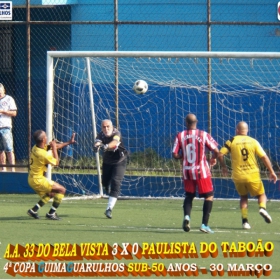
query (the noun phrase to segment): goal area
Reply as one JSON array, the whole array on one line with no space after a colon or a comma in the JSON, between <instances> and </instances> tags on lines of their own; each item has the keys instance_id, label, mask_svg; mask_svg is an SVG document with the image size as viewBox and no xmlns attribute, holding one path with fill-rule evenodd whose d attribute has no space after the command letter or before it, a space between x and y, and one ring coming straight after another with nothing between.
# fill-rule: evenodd
<instances>
[{"instance_id":1,"label":"goal area","mask_svg":"<svg viewBox=\"0 0 280 280\"><path fill-rule=\"evenodd\" d=\"M95 154L93 150L94 139L101 128L101 120L110 118L115 126L121 131L123 143L129 152L129 162L121 190L121 197L183 197L184 193L181 172L181 162L172 158L172 150L175 137L178 132L186 129L185 118L189 112L198 116L198 128L209 132L218 143L220 149L225 141L234 137L236 124L240 121L246 121L249 126L249 135L257 139L270 157L275 171L279 172L278 164L280 157L279 125L280 119L279 107L280 99L280 53L240 52L178 52L80 51L48 51L47 56L47 90L46 131L49 140L54 139L64 142L69 140L73 132L76 132L76 144L63 148L60 152L60 167L49 169L48 175L66 187L68 194L82 196L103 196L101 181L101 171L102 159L101 154ZM212 170L215 198L227 199L238 198L231 178L223 178L218 164ZM268 199L279 199L278 186L268 181L268 173L264 165L260 161L260 168ZM146 80L149 90L144 94L137 94L132 90L136 80ZM226 156L226 163L230 169L231 158Z\"/></svg>"}]
</instances>

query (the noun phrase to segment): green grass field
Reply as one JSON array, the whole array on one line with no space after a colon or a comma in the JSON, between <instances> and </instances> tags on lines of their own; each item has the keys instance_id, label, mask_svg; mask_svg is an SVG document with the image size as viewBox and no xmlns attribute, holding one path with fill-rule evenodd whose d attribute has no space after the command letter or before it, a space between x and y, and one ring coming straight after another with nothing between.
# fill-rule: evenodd
<instances>
[{"instance_id":1,"label":"green grass field","mask_svg":"<svg viewBox=\"0 0 280 280\"><path fill-rule=\"evenodd\" d=\"M50 203L40 210L41 220L31 219L25 212L38 201L38 197L34 195L0 195L1 226L0 231L0 278L24 278L18 274L14 277L7 274L3 269L8 260L4 258L8 244L25 246L32 243L39 244L69 243L73 244L88 243L106 243L112 246L117 242L121 247L123 243L138 244L143 250L143 245L161 242L166 242L170 244L174 242L187 242L196 246L198 258L168 258L148 259L144 258L138 259L133 255L133 259L107 260L109 262L130 264L141 263L146 263L150 266L162 264L167 268L172 264L180 263L197 264L199 276L189 276L195 279L236 278L240 279L257 278L256 274L252 276L229 276L227 270L229 264L245 265L252 264L270 264L273 272L268 276L261 275L259 278L274 279L280 279L280 230L279 226L280 216L280 202L268 202L267 208L273 219L272 224L266 224L263 219L258 213L258 206L255 200L249 202L249 219L252 229L247 231L241 228L239 205L238 200L226 201L215 200L209 224L215 232L214 234L206 234L199 231L202 213L202 200L195 200L191 218L191 230L188 234L181 229L183 213L182 208L183 199L165 200L119 200L113 212L113 219L107 219L103 213L107 204L107 199L88 200L64 200L57 212L63 220L57 221L50 221L45 219L45 214L49 209ZM238 242L252 243L256 245L261 238L263 245L271 241L274 246L273 254L269 257L264 256L224 257L222 251L221 242L229 242L230 246L238 246ZM218 245L218 256L214 258L210 256L203 258L200 253L201 243ZM211 264L222 264L224 268L224 276L212 276L210 270ZM168 274L164 278L185 278L187 275L175 276ZM103 262L101 261L84 259L80 262ZM132 274L117 278L134 278ZM143 278L156 278L156 275L140 277ZM201 268L206 267L207 273L203 274Z\"/></svg>"}]
</instances>

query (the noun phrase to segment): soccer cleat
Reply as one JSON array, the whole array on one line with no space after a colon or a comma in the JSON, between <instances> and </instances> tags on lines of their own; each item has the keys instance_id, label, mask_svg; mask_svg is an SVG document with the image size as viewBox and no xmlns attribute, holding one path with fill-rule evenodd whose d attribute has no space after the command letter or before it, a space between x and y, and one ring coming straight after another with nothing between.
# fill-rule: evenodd
<instances>
[{"instance_id":1,"label":"soccer cleat","mask_svg":"<svg viewBox=\"0 0 280 280\"><path fill-rule=\"evenodd\" d=\"M35 219L40 219L40 218L37 212L35 212L31 209L30 208L27 212L27 213L29 216L34 218Z\"/></svg>"},{"instance_id":2,"label":"soccer cleat","mask_svg":"<svg viewBox=\"0 0 280 280\"><path fill-rule=\"evenodd\" d=\"M112 211L110 208L106 210L104 214L105 214L107 218L112 219Z\"/></svg>"},{"instance_id":3,"label":"soccer cleat","mask_svg":"<svg viewBox=\"0 0 280 280\"><path fill-rule=\"evenodd\" d=\"M203 223L200 228L200 232L201 231L205 233L214 233L214 230L213 232L209 226L205 226Z\"/></svg>"},{"instance_id":4,"label":"soccer cleat","mask_svg":"<svg viewBox=\"0 0 280 280\"><path fill-rule=\"evenodd\" d=\"M190 230L190 218L187 214L184 218L182 227L185 232L189 232Z\"/></svg>"},{"instance_id":5,"label":"soccer cleat","mask_svg":"<svg viewBox=\"0 0 280 280\"><path fill-rule=\"evenodd\" d=\"M47 219L52 220L60 220L60 219L57 215L56 213L52 214L47 213L46 216Z\"/></svg>"},{"instance_id":6,"label":"soccer cleat","mask_svg":"<svg viewBox=\"0 0 280 280\"><path fill-rule=\"evenodd\" d=\"M243 225L243 229L251 229L251 227L248 222L244 222L246 223L243 223L242 227Z\"/></svg>"},{"instance_id":7,"label":"soccer cleat","mask_svg":"<svg viewBox=\"0 0 280 280\"><path fill-rule=\"evenodd\" d=\"M259 211L259 213L264 219L266 223L270 223L272 222L272 218L271 217L268 213L264 208L261 208Z\"/></svg>"}]
</instances>

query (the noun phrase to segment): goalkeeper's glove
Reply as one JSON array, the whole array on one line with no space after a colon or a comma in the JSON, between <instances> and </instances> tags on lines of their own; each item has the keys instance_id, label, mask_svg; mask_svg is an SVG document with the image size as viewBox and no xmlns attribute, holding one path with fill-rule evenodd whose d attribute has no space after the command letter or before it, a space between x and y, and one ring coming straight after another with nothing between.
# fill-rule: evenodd
<instances>
[{"instance_id":1,"label":"goalkeeper's glove","mask_svg":"<svg viewBox=\"0 0 280 280\"><path fill-rule=\"evenodd\" d=\"M96 154L99 150L100 148L100 145L96 146L93 146L93 150Z\"/></svg>"},{"instance_id":2,"label":"goalkeeper's glove","mask_svg":"<svg viewBox=\"0 0 280 280\"><path fill-rule=\"evenodd\" d=\"M108 144L105 145L103 144L96 146L93 147L94 152L96 153L100 150L104 152L108 149Z\"/></svg>"},{"instance_id":3,"label":"goalkeeper's glove","mask_svg":"<svg viewBox=\"0 0 280 280\"><path fill-rule=\"evenodd\" d=\"M104 144L106 145L101 145L100 149L104 152L107 150L108 150L109 147L108 144Z\"/></svg>"}]
</instances>

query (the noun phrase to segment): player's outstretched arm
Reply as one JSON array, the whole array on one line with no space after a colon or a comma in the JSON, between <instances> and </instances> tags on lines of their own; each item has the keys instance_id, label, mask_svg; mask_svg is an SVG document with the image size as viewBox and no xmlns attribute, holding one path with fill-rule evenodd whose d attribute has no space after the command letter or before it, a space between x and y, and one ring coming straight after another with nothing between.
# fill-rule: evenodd
<instances>
[{"instance_id":1,"label":"player's outstretched arm","mask_svg":"<svg viewBox=\"0 0 280 280\"><path fill-rule=\"evenodd\" d=\"M102 144L104 143L98 145L98 141L94 148L95 150L97 147L98 151L99 149L104 152L108 150L109 151L116 151L118 148L120 144L121 143L117 140L113 139L110 143L106 144Z\"/></svg>"},{"instance_id":2,"label":"player's outstretched arm","mask_svg":"<svg viewBox=\"0 0 280 280\"><path fill-rule=\"evenodd\" d=\"M73 144L74 144L76 143L75 138L76 133L73 133L69 141L61 143L57 143L57 145L56 143L57 149L61 149L66 146Z\"/></svg>"}]
</instances>

